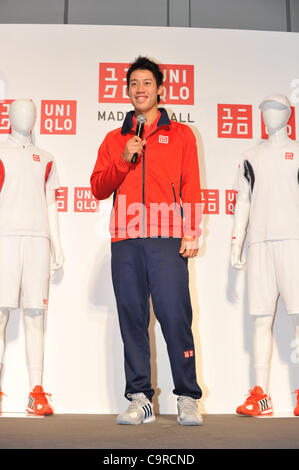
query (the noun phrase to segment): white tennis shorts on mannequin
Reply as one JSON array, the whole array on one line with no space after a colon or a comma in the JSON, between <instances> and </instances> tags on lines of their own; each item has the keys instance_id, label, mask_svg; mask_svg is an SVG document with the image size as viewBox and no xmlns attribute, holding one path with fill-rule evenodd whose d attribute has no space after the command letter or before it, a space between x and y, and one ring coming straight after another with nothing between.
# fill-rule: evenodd
<instances>
[{"instance_id":1,"label":"white tennis shorts on mannequin","mask_svg":"<svg viewBox=\"0 0 299 470\"><path fill-rule=\"evenodd\" d=\"M253 243L249 246L248 257L248 285L249 307L249 313L253 315L274 315L276 308L277 300L280 294L288 314L299 314L299 240L287 240L269 241Z\"/></svg>"},{"instance_id":2,"label":"white tennis shorts on mannequin","mask_svg":"<svg viewBox=\"0 0 299 470\"><path fill-rule=\"evenodd\" d=\"M45 237L23 236L17 237L13 236L9 237L0 237L0 307L18 308L21 306L24 308L47 309L48 303L48 299L50 268L50 244L49 239Z\"/></svg>"}]
</instances>

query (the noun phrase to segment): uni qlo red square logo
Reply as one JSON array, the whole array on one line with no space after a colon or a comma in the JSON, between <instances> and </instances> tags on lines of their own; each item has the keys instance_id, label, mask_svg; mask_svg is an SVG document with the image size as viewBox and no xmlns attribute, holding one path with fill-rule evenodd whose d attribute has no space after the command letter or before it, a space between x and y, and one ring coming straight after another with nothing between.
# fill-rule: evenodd
<instances>
[{"instance_id":1,"label":"uni qlo red square logo","mask_svg":"<svg viewBox=\"0 0 299 470\"><path fill-rule=\"evenodd\" d=\"M68 208L68 187L59 187L55 192L55 196L57 208L59 212L67 212Z\"/></svg>"},{"instance_id":2,"label":"uni qlo red square logo","mask_svg":"<svg viewBox=\"0 0 299 470\"><path fill-rule=\"evenodd\" d=\"M285 155L285 159L289 160L293 160L294 154L291 152L286 152Z\"/></svg>"},{"instance_id":3,"label":"uni qlo red square logo","mask_svg":"<svg viewBox=\"0 0 299 470\"><path fill-rule=\"evenodd\" d=\"M40 156L36 154L33 154L33 160L36 162L40 162Z\"/></svg>"},{"instance_id":4,"label":"uni qlo red square logo","mask_svg":"<svg viewBox=\"0 0 299 470\"><path fill-rule=\"evenodd\" d=\"M161 102L168 104L177 104L194 105L194 65L187 65L165 64L160 66L160 68L163 74L163 91L161 95Z\"/></svg>"},{"instance_id":5,"label":"uni qlo red square logo","mask_svg":"<svg viewBox=\"0 0 299 470\"><path fill-rule=\"evenodd\" d=\"M225 213L228 214L234 214L236 199L237 191L233 190L226 190L225 193Z\"/></svg>"},{"instance_id":6,"label":"uni qlo red square logo","mask_svg":"<svg viewBox=\"0 0 299 470\"><path fill-rule=\"evenodd\" d=\"M76 134L76 123L77 105L77 101L73 100L41 100L41 126L40 130L41 134L57 134L72 135Z\"/></svg>"},{"instance_id":7,"label":"uni qlo red square logo","mask_svg":"<svg viewBox=\"0 0 299 470\"><path fill-rule=\"evenodd\" d=\"M0 134L10 134L11 132L11 128L9 116L9 112L10 104L15 100L0 100Z\"/></svg>"},{"instance_id":8,"label":"uni qlo red square logo","mask_svg":"<svg viewBox=\"0 0 299 470\"><path fill-rule=\"evenodd\" d=\"M130 101L127 95L126 74L130 64L122 63L99 63L99 102L106 103L126 103Z\"/></svg>"},{"instance_id":9,"label":"uni qlo red square logo","mask_svg":"<svg viewBox=\"0 0 299 470\"><path fill-rule=\"evenodd\" d=\"M201 190L201 200L200 202L204 204L203 214L219 214L219 190L218 190L205 189Z\"/></svg>"},{"instance_id":10,"label":"uni qlo red square logo","mask_svg":"<svg viewBox=\"0 0 299 470\"><path fill-rule=\"evenodd\" d=\"M296 140L296 128L295 111L295 107L291 105L291 113L287 126L287 131L288 135L291 139ZM263 114L261 112L261 138L266 140L267 138L268 140L268 130L265 125L263 118Z\"/></svg>"},{"instance_id":11,"label":"uni qlo red square logo","mask_svg":"<svg viewBox=\"0 0 299 470\"><path fill-rule=\"evenodd\" d=\"M252 105L224 104L218 104L218 138L244 138L248 139L252 138Z\"/></svg>"},{"instance_id":12,"label":"uni qlo red square logo","mask_svg":"<svg viewBox=\"0 0 299 470\"><path fill-rule=\"evenodd\" d=\"M99 210L99 200L95 199L93 195L90 187L75 187L74 190L74 212L98 212Z\"/></svg>"},{"instance_id":13,"label":"uni qlo red square logo","mask_svg":"<svg viewBox=\"0 0 299 470\"><path fill-rule=\"evenodd\" d=\"M163 84L161 98L161 102L165 104L177 104L194 105L194 65L170 64L159 64L163 77ZM127 92L126 74L130 64L126 63L99 63L99 103L129 103L130 101Z\"/></svg>"}]
</instances>

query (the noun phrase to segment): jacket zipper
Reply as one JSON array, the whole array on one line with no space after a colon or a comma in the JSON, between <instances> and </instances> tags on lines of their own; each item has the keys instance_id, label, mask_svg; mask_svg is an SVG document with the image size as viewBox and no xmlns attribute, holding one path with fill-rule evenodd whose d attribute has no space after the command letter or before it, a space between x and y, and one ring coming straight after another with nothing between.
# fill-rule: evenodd
<instances>
[{"instance_id":1,"label":"jacket zipper","mask_svg":"<svg viewBox=\"0 0 299 470\"><path fill-rule=\"evenodd\" d=\"M143 235L144 239L146 237L145 216L145 175L145 145L143 148L143 180L142 191L143 209ZM158 132L159 128L157 127L154 132L153 132L147 136L147 139L151 136Z\"/></svg>"},{"instance_id":2,"label":"jacket zipper","mask_svg":"<svg viewBox=\"0 0 299 470\"><path fill-rule=\"evenodd\" d=\"M143 184L142 191L143 209L143 237L145 238L146 233L145 220L145 183L145 147L144 145L143 152Z\"/></svg>"},{"instance_id":3,"label":"jacket zipper","mask_svg":"<svg viewBox=\"0 0 299 470\"><path fill-rule=\"evenodd\" d=\"M175 206L176 212L177 210L177 202L175 190L174 185L174 183L171 183L172 187L172 189L174 197ZM181 203L179 203L180 214L182 218L184 218L183 211L183 209Z\"/></svg>"}]
</instances>

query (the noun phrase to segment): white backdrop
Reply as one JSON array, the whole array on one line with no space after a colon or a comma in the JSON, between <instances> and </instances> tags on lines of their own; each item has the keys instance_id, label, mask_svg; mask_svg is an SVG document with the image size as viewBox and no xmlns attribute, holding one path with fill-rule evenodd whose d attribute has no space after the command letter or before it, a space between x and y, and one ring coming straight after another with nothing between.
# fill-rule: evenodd
<instances>
[{"instance_id":1,"label":"white backdrop","mask_svg":"<svg viewBox=\"0 0 299 470\"><path fill-rule=\"evenodd\" d=\"M68 189L68 210L59 213L61 236L66 260L63 270L51 279L49 309L46 316L44 388L52 394L56 413L117 413L128 404L124 397L123 349L119 331L110 271L110 243L108 221L112 200L100 202L99 212L87 212L91 201L86 201L78 212L73 209L75 188L89 187L89 179L96 159L98 146L108 131L122 124L116 118L132 108L129 103L99 102L99 63L126 64L141 54L153 58L162 64L179 64L194 66L194 104L175 104L175 99L164 106L179 119L190 124L197 138L203 189L219 191L219 213L207 213L204 220L204 242L199 258L190 262L190 285L194 310L193 330L196 344L198 379L203 391L200 411L210 413L232 413L254 383L252 337L252 320L248 317L247 302L246 272L234 272L229 264L232 217L225 212L225 191L231 189L241 153L261 139L261 120L258 104L269 93L283 93L290 97L297 112L296 95L293 80L299 78L298 48L299 34L289 33L202 29L95 26L35 25L0 25L1 60L0 67L0 91L5 99L30 98L36 103L38 118L34 133L35 143L55 155L62 185ZM270 387L276 412L292 411L295 396L290 393L299 387L299 366L294 364L294 333L292 323L279 301L274 330L274 344ZM3 390L6 395L3 409L7 411L23 411L26 404L29 384L26 366L22 312L14 311L8 324ZM157 391L155 398L156 412L175 413L176 403L166 349L159 326L153 315L151 325L153 384ZM41 126L42 101L46 101L63 100L75 102L76 114L71 123L65 120L65 131L46 134ZM230 133L218 137L218 105L239 105L233 122L237 133L231 135L230 120L220 121L221 129ZM4 117L6 107L3 103L0 115L0 141L7 139ZM241 134L247 127L238 127L238 122L247 124L252 115L252 137ZM240 120L245 105L249 106L245 121ZM106 111L106 121L98 116ZM63 127L58 123L56 127L57 132ZM293 129L298 121L295 114ZM211 204L205 208L214 211Z\"/></svg>"}]
</instances>

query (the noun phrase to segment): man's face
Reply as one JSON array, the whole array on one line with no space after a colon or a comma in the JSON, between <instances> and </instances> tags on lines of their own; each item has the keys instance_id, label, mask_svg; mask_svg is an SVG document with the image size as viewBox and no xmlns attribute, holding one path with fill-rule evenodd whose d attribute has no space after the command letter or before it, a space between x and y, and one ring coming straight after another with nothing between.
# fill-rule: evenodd
<instances>
[{"instance_id":1,"label":"man's face","mask_svg":"<svg viewBox=\"0 0 299 470\"><path fill-rule=\"evenodd\" d=\"M137 114L145 114L151 111L157 107L157 95L162 92L162 86L158 87L154 76L151 71L139 69L132 72L130 79L128 91L128 96L129 96Z\"/></svg>"}]
</instances>

